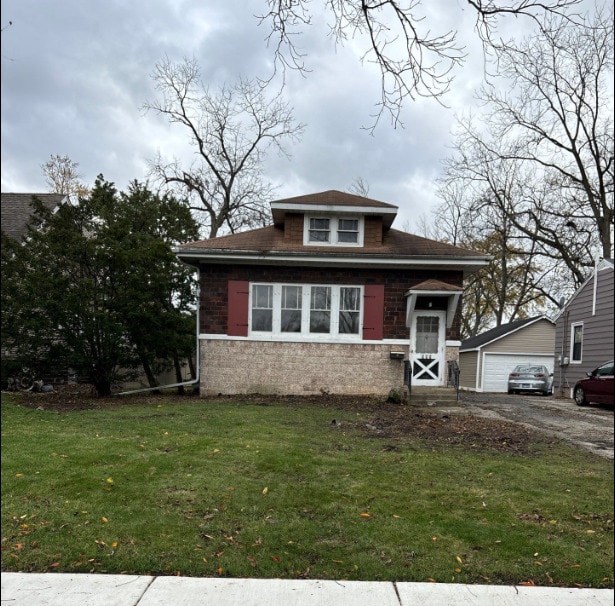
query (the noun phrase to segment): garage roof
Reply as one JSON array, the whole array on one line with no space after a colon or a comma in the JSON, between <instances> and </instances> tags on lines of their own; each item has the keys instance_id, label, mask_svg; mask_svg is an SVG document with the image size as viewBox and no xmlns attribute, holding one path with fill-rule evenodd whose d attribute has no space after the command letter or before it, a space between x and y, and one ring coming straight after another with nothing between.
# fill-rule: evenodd
<instances>
[{"instance_id":1,"label":"garage roof","mask_svg":"<svg viewBox=\"0 0 615 606\"><path fill-rule=\"evenodd\" d=\"M477 350L486 345L504 337L524 327L541 320L553 321L542 315L515 321L498 326L481 334L463 341L460 348L460 352Z\"/></svg>"}]
</instances>

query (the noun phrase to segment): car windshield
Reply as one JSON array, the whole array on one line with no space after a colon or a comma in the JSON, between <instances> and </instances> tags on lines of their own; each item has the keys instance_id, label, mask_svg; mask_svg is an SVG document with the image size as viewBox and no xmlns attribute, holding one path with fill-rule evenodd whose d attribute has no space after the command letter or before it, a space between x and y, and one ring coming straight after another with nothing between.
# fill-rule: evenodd
<instances>
[{"instance_id":1,"label":"car windshield","mask_svg":"<svg viewBox=\"0 0 615 606\"><path fill-rule=\"evenodd\" d=\"M541 366L517 366L515 370L515 372L525 374L531 374L540 373L544 372L544 368Z\"/></svg>"}]
</instances>

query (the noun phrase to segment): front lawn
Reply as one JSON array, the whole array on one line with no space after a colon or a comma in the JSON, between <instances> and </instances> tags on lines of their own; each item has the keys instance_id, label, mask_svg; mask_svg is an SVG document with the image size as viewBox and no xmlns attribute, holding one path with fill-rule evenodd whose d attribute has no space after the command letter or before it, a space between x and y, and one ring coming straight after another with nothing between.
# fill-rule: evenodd
<instances>
[{"instance_id":1,"label":"front lawn","mask_svg":"<svg viewBox=\"0 0 615 606\"><path fill-rule=\"evenodd\" d=\"M2 395L2 571L123 573L163 575L372 580L613 587L613 462L534 434L521 449L518 426L509 426L510 434L484 440L478 435L489 423L468 418L443 435L395 431L395 419L407 419L408 425L438 426L438 419L403 406L366 404L362 407L283 400L204 400L171 396L120 399L93 409L63 411L19 405L21 395ZM507 433L506 425L499 424L498 435Z\"/></svg>"}]
</instances>

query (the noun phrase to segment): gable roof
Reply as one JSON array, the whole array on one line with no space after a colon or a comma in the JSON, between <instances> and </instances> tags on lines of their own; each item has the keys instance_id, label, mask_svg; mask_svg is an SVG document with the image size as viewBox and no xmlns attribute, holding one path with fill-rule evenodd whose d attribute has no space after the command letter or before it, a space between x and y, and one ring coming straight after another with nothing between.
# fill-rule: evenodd
<instances>
[{"instance_id":1,"label":"gable roof","mask_svg":"<svg viewBox=\"0 0 615 606\"><path fill-rule=\"evenodd\" d=\"M604 258L597 262L595 267L580 286L575 291L567 302L562 306L557 315L556 319L557 321L573 303L579 294L591 283L593 284L593 280L597 272L606 271L614 271L614 260L609 258ZM601 283L600 278L597 283L599 286Z\"/></svg>"},{"instance_id":2,"label":"gable roof","mask_svg":"<svg viewBox=\"0 0 615 606\"><path fill-rule=\"evenodd\" d=\"M554 322L545 316L540 315L530 318L515 321L498 326L485 332L465 340L461 343L460 352L479 349L484 346L517 331L522 328L543 320L550 322L554 325Z\"/></svg>"},{"instance_id":3,"label":"gable roof","mask_svg":"<svg viewBox=\"0 0 615 606\"><path fill-rule=\"evenodd\" d=\"M32 216L33 211L32 204L33 197L37 198L50 210L55 209L68 197L62 194L48 193L1 193L1 229L8 236L17 240L21 240L27 232L27 226Z\"/></svg>"}]
</instances>

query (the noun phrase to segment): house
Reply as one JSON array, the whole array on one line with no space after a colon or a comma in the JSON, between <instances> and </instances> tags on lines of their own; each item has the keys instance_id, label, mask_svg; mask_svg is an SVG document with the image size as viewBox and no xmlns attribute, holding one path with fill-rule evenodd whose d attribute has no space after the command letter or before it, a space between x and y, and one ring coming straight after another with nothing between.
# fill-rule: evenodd
<instances>
[{"instance_id":1,"label":"house","mask_svg":"<svg viewBox=\"0 0 615 606\"><path fill-rule=\"evenodd\" d=\"M554 367L553 345L555 341L555 323L543 315L500 325L481 334L463 341L460 348L459 358L460 376L459 383L461 389L479 392L507 392L509 372L518 364L539 364L547 367L551 373Z\"/></svg>"},{"instance_id":2,"label":"house","mask_svg":"<svg viewBox=\"0 0 615 606\"><path fill-rule=\"evenodd\" d=\"M603 259L597 263L593 272L577 290L560 311L556 319L555 355L557 364L554 385L555 394L571 398L575 382L586 374L614 357L614 270L613 259Z\"/></svg>"},{"instance_id":3,"label":"house","mask_svg":"<svg viewBox=\"0 0 615 606\"><path fill-rule=\"evenodd\" d=\"M7 236L20 241L27 234L27 227L32 218L33 211L32 202L33 198L40 200L48 209L52 211L69 199L66 195L51 193L3 193L1 195L1 228L3 233Z\"/></svg>"},{"instance_id":4,"label":"house","mask_svg":"<svg viewBox=\"0 0 615 606\"><path fill-rule=\"evenodd\" d=\"M412 385L445 386L447 360L458 359L460 302L464 277L488 264L489 256L392 229L398 207L379 201L333 190L271 202L273 226L186 244L175 249L180 260L198 267L200 281L199 335L200 351L200 391L202 395L251 393L274 394L388 394L392 388L403 389L405 375L411 377Z\"/></svg>"}]
</instances>

